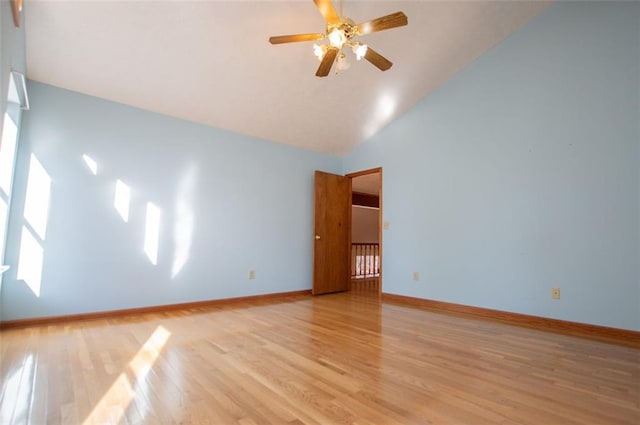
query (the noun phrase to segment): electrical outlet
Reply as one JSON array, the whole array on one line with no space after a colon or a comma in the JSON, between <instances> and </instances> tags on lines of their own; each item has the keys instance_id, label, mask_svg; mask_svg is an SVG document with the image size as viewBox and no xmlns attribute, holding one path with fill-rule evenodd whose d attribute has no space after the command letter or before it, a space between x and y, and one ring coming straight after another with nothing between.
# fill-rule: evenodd
<instances>
[{"instance_id":1,"label":"electrical outlet","mask_svg":"<svg viewBox=\"0 0 640 425\"><path fill-rule=\"evenodd\" d=\"M419 272L413 272L412 278L414 281L418 281L419 279Z\"/></svg>"},{"instance_id":2,"label":"electrical outlet","mask_svg":"<svg viewBox=\"0 0 640 425\"><path fill-rule=\"evenodd\" d=\"M552 288L552 299L560 299L560 288Z\"/></svg>"},{"instance_id":3,"label":"electrical outlet","mask_svg":"<svg viewBox=\"0 0 640 425\"><path fill-rule=\"evenodd\" d=\"M388 221L384 221L383 225L383 229L385 230L389 230L390 226L390 223Z\"/></svg>"},{"instance_id":4,"label":"electrical outlet","mask_svg":"<svg viewBox=\"0 0 640 425\"><path fill-rule=\"evenodd\" d=\"M255 279L255 270L250 270L248 275L248 279L251 280Z\"/></svg>"}]
</instances>

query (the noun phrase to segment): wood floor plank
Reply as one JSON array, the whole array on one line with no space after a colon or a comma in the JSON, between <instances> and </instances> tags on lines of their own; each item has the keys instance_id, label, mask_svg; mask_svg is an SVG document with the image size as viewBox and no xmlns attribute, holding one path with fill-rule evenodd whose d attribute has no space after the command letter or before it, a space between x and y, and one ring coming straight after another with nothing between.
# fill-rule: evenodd
<instances>
[{"instance_id":1,"label":"wood floor plank","mask_svg":"<svg viewBox=\"0 0 640 425\"><path fill-rule=\"evenodd\" d=\"M640 425L640 349L461 316L446 315L382 301L378 292L363 287L348 293L312 297L305 295L291 296L286 301L253 299L232 305L192 306L186 309L2 331L0 335L0 424L241 424L472 424L593 424Z\"/></svg>"}]
</instances>

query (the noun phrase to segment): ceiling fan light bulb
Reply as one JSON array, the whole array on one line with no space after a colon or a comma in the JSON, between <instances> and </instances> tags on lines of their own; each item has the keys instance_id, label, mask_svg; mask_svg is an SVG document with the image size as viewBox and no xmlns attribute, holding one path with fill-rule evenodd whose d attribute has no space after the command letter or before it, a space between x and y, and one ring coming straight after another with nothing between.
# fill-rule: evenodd
<instances>
[{"instance_id":1,"label":"ceiling fan light bulb","mask_svg":"<svg viewBox=\"0 0 640 425\"><path fill-rule=\"evenodd\" d=\"M367 52L368 46L365 44L358 44L353 47L353 51L356 56L356 58L359 62L362 58L364 58Z\"/></svg>"},{"instance_id":2,"label":"ceiling fan light bulb","mask_svg":"<svg viewBox=\"0 0 640 425\"><path fill-rule=\"evenodd\" d=\"M326 45L322 45L314 44L313 47L314 55L321 61L326 53L327 48Z\"/></svg>"},{"instance_id":3,"label":"ceiling fan light bulb","mask_svg":"<svg viewBox=\"0 0 640 425\"><path fill-rule=\"evenodd\" d=\"M336 28L331 31L331 32L328 36L330 44L334 47L338 48L342 48L346 41L346 37L345 32Z\"/></svg>"}]
</instances>

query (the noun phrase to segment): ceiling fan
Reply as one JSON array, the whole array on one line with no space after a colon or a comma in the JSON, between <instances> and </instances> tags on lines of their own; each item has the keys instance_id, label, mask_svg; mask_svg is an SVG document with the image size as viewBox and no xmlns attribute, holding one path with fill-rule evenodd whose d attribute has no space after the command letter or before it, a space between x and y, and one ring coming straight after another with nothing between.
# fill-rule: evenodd
<instances>
[{"instance_id":1,"label":"ceiling fan","mask_svg":"<svg viewBox=\"0 0 640 425\"><path fill-rule=\"evenodd\" d=\"M358 60L364 58L382 71L388 70L392 65L390 61L366 45L354 39L359 36L407 25L408 21L407 16L402 12L397 12L358 24L347 17L339 16L330 0L313 0L326 22L327 26L325 33L311 33L275 36L269 38L270 44L278 44L307 41L315 41L328 39L329 43L320 45L314 43L314 53L321 62L315 75L319 77L327 77L335 61L337 70L347 69L348 65L342 50L345 46L350 47Z\"/></svg>"}]
</instances>

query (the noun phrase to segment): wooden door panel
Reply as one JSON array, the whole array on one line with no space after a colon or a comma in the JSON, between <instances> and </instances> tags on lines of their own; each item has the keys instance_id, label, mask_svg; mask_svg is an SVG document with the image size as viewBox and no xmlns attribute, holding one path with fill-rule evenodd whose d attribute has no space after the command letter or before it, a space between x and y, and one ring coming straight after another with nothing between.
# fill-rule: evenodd
<instances>
[{"instance_id":1,"label":"wooden door panel","mask_svg":"<svg viewBox=\"0 0 640 425\"><path fill-rule=\"evenodd\" d=\"M333 174L315 171L315 218L314 223L315 233L313 270L313 288L312 292L314 295L341 291L346 291L349 283L351 194L351 179L347 177Z\"/></svg>"}]
</instances>

